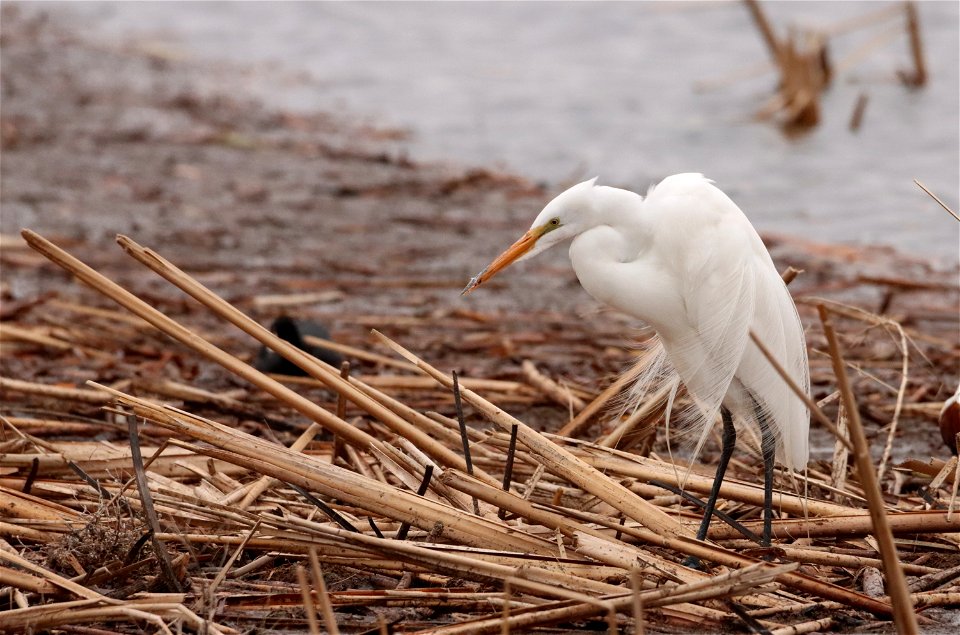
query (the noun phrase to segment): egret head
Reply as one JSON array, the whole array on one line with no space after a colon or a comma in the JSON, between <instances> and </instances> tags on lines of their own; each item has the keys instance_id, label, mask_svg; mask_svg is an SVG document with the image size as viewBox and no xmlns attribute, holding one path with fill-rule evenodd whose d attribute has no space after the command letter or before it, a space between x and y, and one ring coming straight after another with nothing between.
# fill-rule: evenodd
<instances>
[{"instance_id":1,"label":"egret head","mask_svg":"<svg viewBox=\"0 0 960 635\"><path fill-rule=\"evenodd\" d=\"M471 280L461 294L466 295L485 282L512 263L532 257L560 243L572 238L585 229L595 203L595 195L594 191L596 178L572 186L549 202L535 219L531 227L526 233Z\"/></svg>"}]
</instances>

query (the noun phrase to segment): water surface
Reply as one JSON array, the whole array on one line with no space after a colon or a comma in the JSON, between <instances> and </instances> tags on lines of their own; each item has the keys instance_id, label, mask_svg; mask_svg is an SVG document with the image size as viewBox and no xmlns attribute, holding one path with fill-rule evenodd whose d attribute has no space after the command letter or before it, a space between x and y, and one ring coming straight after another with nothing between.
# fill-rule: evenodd
<instances>
[{"instance_id":1,"label":"water surface","mask_svg":"<svg viewBox=\"0 0 960 635\"><path fill-rule=\"evenodd\" d=\"M208 62L227 61L249 71L230 76L235 86L283 108L340 111L411 131L399 148L417 158L499 166L555 186L599 175L602 182L641 190L667 174L696 170L710 176L741 205L760 230L794 234L814 240L892 244L907 252L936 258L945 267L958 261L960 227L911 182L918 177L956 209L960 177L960 83L958 79L958 2L921 2L920 11L931 83L921 90L909 90L894 80L895 70L912 66L906 37L895 22L838 38L830 52L838 63L889 27L899 35L840 76L823 98L823 125L800 138L786 138L775 126L756 122L753 116L773 90L776 79L771 72L705 92L698 86L765 63L769 57L742 3L112 3L88 2L46 6L47 10L72 12L97 39L137 42ZM775 25L826 26L892 4L868 2L779 2L764 4ZM860 132L848 131L849 116L861 92L870 99Z\"/></svg>"}]
</instances>

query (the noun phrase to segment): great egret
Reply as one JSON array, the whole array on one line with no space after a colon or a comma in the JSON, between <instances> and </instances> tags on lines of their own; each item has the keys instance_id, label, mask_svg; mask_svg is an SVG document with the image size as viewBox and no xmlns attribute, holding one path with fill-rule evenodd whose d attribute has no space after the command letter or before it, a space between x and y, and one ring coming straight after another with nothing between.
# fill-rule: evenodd
<instances>
[{"instance_id":1,"label":"great egret","mask_svg":"<svg viewBox=\"0 0 960 635\"><path fill-rule=\"evenodd\" d=\"M679 380L685 385L693 403L684 418L701 429L695 452L699 453L719 412L723 423L721 458L697 537L705 539L725 471L735 445L738 427L751 426L760 431L765 471L763 545L770 545L774 459L778 458L790 471L805 469L808 459L809 411L772 367L749 336L752 330L802 389L809 393L809 375L805 339L794 302L755 229L735 203L699 173L671 175L649 190L645 198L631 191L596 184L596 179L577 184L553 199L537 217L528 231L467 284L465 295L514 262L531 257L568 240L571 263L582 286L594 298L647 323L657 332L659 349L632 395L639 400L658 378L674 382L668 405L667 423Z\"/></svg>"}]
</instances>

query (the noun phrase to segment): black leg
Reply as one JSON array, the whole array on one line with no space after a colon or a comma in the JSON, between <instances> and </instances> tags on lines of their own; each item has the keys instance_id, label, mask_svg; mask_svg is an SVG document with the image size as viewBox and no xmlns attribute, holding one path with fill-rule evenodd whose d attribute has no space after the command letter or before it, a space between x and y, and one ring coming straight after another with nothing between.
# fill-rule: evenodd
<instances>
[{"instance_id":1,"label":"black leg","mask_svg":"<svg viewBox=\"0 0 960 635\"><path fill-rule=\"evenodd\" d=\"M767 547L771 546L772 528L772 500L775 454L776 454L776 437L768 422L762 417L757 417L761 422L761 447L764 465L764 501L762 546Z\"/></svg>"},{"instance_id":2,"label":"black leg","mask_svg":"<svg viewBox=\"0 0 960 635\"><path fill-rule=\"evenodd\" d=\"M721 457L717 468L713 485L704 513L703 519L697 534L697 539L702 540L706 538L715 507L721 484L736 443L737 436L731 414L726 408L722 406L721 413L723 425Z\"/></svg>"},{"instance_id":3,"label":"black leg","mask_svg":"<svg viewBox=\"0 0 960 635\"><path fill-rule=\"evenodd\" d=\"M713 515L721 484L735 445L737 436L731 414L725 407L721 407L721 416L723 424L721 456L716 472L710 496L705 507L703 519L697 534L698 540L704 540L707 536L709 525ZM684 562L685 566L697 569L702 568L699 559L690 555Z\"/></svg>"}]
</instances>

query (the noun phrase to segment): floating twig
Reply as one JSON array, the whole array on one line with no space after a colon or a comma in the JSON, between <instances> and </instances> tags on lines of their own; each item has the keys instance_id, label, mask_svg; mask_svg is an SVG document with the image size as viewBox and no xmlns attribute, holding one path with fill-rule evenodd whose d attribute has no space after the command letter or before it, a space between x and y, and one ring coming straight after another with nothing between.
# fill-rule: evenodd
<instances>
[{"instance_id":1,"label":"floating twig","mask_svg":"<svg viewBox=\"0 0 960 635\"><path fill-rule=\"evenodd\" d=\"M851 132L858 132L862 124L864 115L868 101L868 94L862 91L858 96L853 109L848 127Z\"/></svg>"},{"instance_id":2,"label":"floating twig","mask_svg":"<svg viewBox=\"0 0 960 635\"><path fill-rule=\"evenodd\" d=\"M911 87L916 88L924 86L927 81L927 74L918 14L916 3L912 1L908 1L903 4L906 14L907 30L910 44L911 56L914 63L914 68L912 72L900 71L899 75L904 83Z\"/></svg>"}]
</instances>

